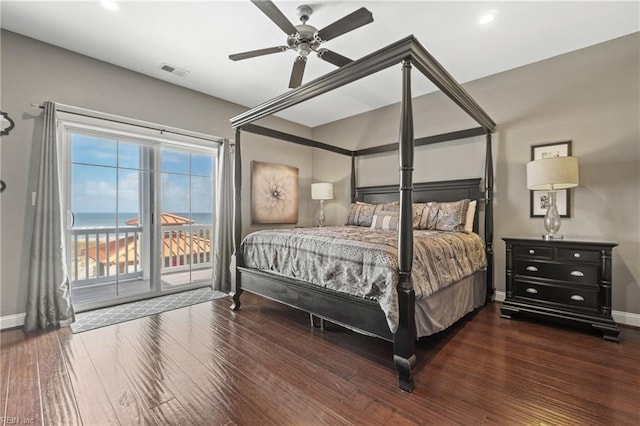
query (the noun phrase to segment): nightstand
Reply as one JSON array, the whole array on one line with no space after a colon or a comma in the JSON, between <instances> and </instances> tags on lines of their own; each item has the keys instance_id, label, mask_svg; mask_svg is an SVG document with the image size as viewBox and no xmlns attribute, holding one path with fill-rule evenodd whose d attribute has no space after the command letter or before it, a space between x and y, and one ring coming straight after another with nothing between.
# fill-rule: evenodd
<instances>
[{"instance_id":1,"label":"nightstand","mask_svg":"<svg viewBox=\"0 0 640 426\"><path fill-rule=\"evenodd\" d=\"M619 329L611 315L611 301L612 281L611 260L613 247L618 243L562 240L549 240L518 238L503 238L506 244L506 297L501 308L501 317L506 318L522 313L545 318L558 323L570 323L586 325L602 332L606 340L619 342Z\"/></svg>"}]
</instances>

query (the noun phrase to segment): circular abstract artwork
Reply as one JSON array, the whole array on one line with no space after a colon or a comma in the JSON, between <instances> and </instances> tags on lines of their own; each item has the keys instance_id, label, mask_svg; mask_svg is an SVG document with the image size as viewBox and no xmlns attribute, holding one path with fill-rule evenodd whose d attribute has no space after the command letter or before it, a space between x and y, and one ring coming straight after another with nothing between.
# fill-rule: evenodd
<instances>
[{"instance_id":1,"label":"circular abstract artwork","mask_svg":"<svg viewBox=\"0 0 640 426\"><path fill-rule=\"evenodd\" d=\"M253 161L251 179L251 212L252 224L294 224L298 222L298 168L284 165Z\"/></svg>"}]
</instances>

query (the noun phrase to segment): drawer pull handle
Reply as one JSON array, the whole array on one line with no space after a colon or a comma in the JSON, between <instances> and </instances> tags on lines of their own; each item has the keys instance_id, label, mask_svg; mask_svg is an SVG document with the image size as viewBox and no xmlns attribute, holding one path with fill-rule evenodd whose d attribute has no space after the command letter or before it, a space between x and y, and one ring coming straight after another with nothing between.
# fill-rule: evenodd
<instances>
[{"instance_id":1,"label":"drawer pull handle","mask_svg":"<svg viewBox=\"0 0 640 426\"><path fill-rule=\"evenodd\" d=\"M578 252L574 253L574 258L579 258L581 257L580 253L576 253Z\"/></svg>"},{"instance_id":2,"label":"drawer pull handle","mask_svg":"<svg viewBox=\"0 0 640 426\"><path fill-rule=\"evenodd\" d=\"M573 295L569 298L571 298L571 300L578 301L583 301L585 300L583 296L577 295Z\"/></svg>"},{"instance_id":3,"label":"drawer pull handle","mask_svg":"<svg viewBox=\"0 0 640 426\"><path fill-rule=\"evenodd\" d=\"M536 294L538 293L538 290L534 288L527 288L526 291L527 293Z\"/></svg>"},{"instance_id":4,"label":"drawer pull handle","mask_svg":"<svg viewBox=\"0 0 640 426\"><path fill-rule=\"evenodd\" d=\"M538 270L538 268L534 266L527 266L526 269L528 271L537 272Z\"/></svg>"},{"instance_id":5,"label":"drawer pull handle","mask_svg":"<svg viewBox=\"0 0 640 426\"><path fill-rule=\"evenodd\" d=\"M574 277L583 277L584 275L584 273L576 270L571 272L570 275Z\"/></svg>"},{"instance_id":6,"label":"drawer pull handle","mask_svg":"<svg viewBox=\"0 0 640 426\"><path fill-rule=\"evenodd\" d=\"M535 255L535 250L531 249L529 250L529 254L533 255L534 253Z\"/></svg>"}]
</instances>

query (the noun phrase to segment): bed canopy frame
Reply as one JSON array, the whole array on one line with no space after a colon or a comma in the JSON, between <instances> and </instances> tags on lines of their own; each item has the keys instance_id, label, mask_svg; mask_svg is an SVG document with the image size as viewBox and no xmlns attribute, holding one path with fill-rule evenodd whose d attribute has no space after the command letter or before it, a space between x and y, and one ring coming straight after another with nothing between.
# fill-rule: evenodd
<instances>
[{"instance_id":1,"label":"bed canopy frame","mask_svg":"<svg viewBox=\"0 0 640 426\"><path fill-rule=\"evenodd\" d=\"M318 316L368 332L393 342L395 364L398 370L400 388L410 392L415 388L412 371L416 364L415 349L416 334L415 321L415 294L411 278L413 255L412 205L414 192L422 189L413 183L414 147L482 135L486 135L486 153L484 183L484 235L487 260L487 302L493 297L493 164L491 143L496 124L424 47L411 35L364 57L233 117L230 121L235 130L235 145L234 252L232 258L232 310L240 309L240 292L247 290L307 311ZM399 149L400 177L399 186L378 187L370 194L390 193L399 197L398 258L398 298L400 317L397 332L391 335L377 303L329 292L297 280L273 276L267 273L244 267L240 248L242 236L241 197L241 135L242 131L276 138L298 144L326 150L351 157L351 202L367 199L367 188L356 188L355 161L357 157ZM360 150L349 150L252 124L253 122L392 66L402 62L402 92L399 142ZM411 70L413 66L478 123L479 127L438 135L414 139L411 87ZM427 194L437 194L442 191L467 194L467 198L479 195L479 179L470 179L451 183L439 182L424 188Z\"/></svg>"}]
</instances>

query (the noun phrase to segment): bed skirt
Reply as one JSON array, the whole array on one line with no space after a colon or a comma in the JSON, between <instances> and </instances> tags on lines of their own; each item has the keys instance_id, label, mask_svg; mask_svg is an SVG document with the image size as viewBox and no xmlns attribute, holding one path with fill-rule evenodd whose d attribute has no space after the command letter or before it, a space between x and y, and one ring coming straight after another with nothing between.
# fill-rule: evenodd
<instances>
[{"instance_id":1,"label":"bed skirt","mask_svg":"<svg viewBox=\"0 0 640 426\"><path fill-rule=\"evenodd\" d=\"M436 292L423 300L417 300L415 313L417 337L427 336L444 330L468 313L481 306L485 303L486 293L486 270L481 270L451 285Z\"/></svg>"}]
</instances>

